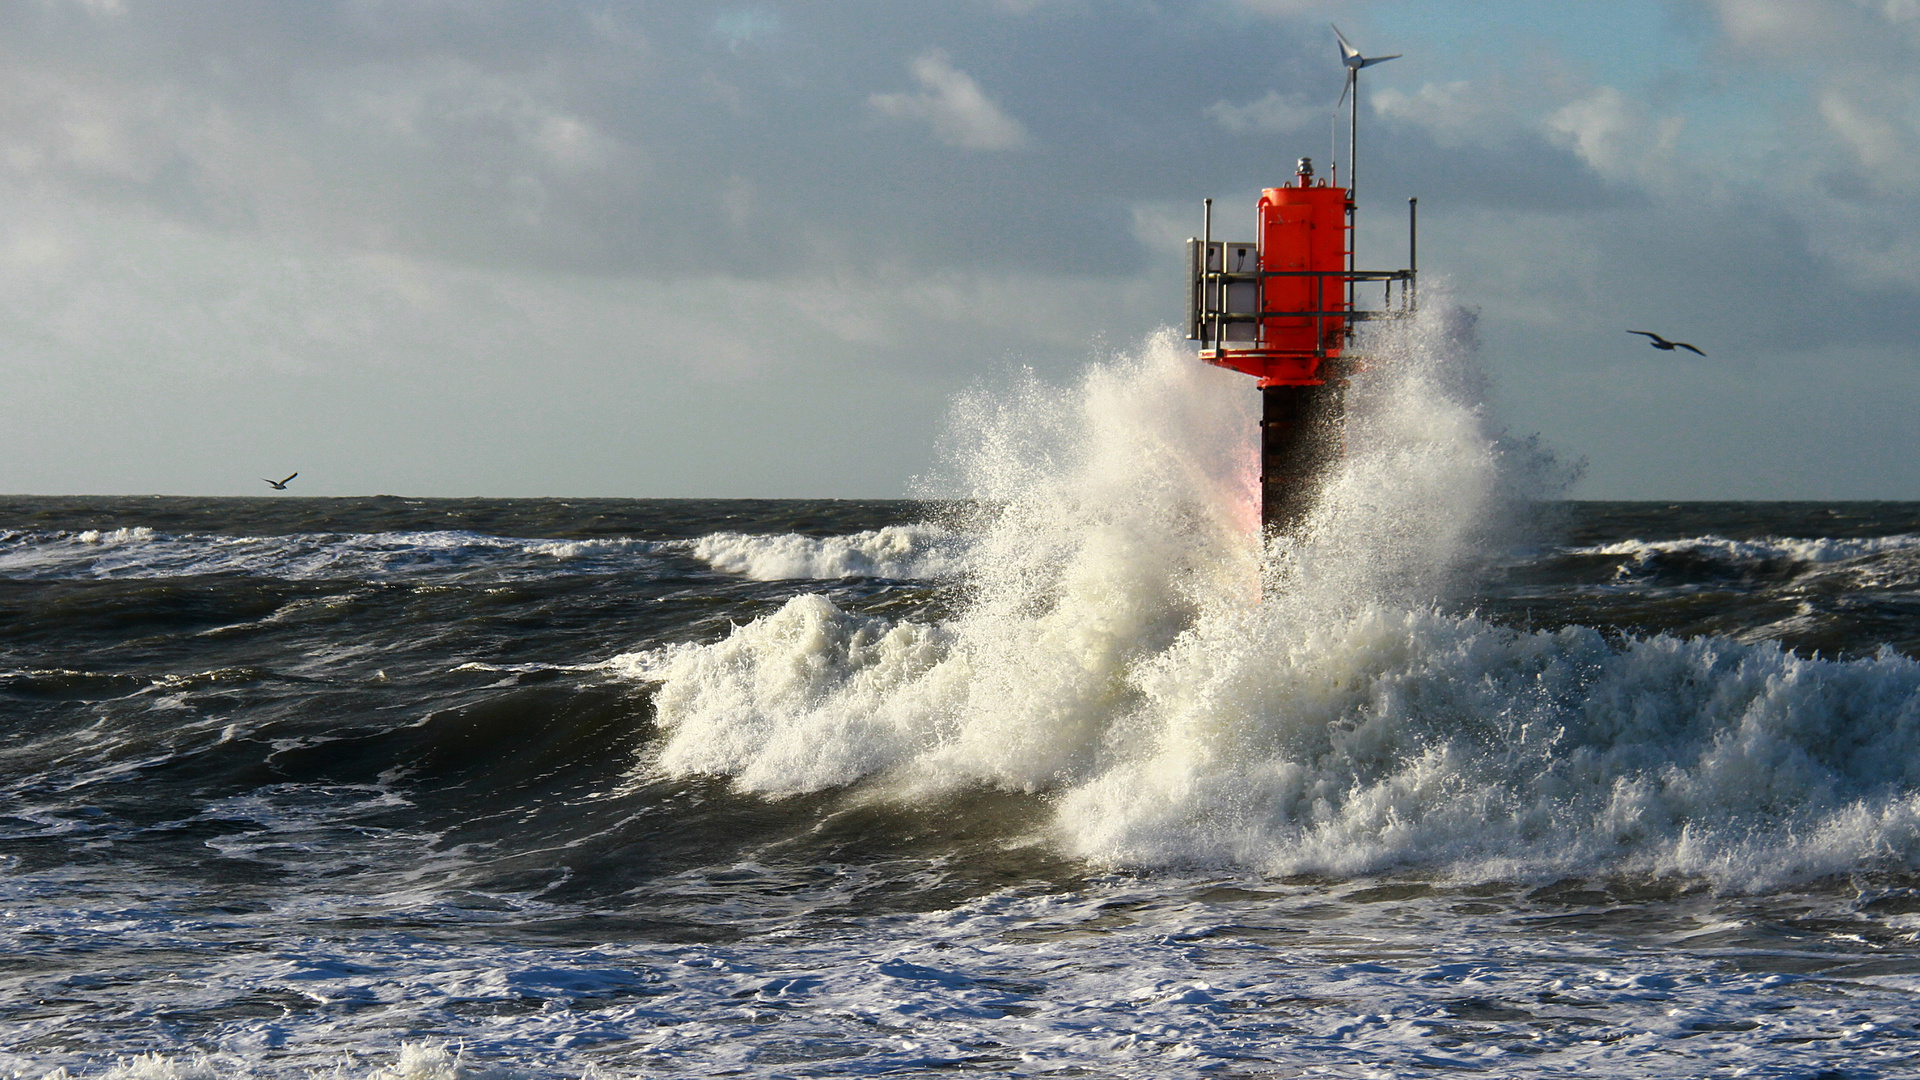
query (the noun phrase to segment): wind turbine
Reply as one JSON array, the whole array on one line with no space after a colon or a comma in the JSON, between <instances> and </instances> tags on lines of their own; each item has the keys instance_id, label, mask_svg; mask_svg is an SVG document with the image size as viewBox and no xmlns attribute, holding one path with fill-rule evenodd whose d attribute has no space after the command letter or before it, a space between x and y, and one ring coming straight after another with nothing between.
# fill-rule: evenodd
<instances>
[{"instance_id":1,"label":"wind turbine","mask_svg":"<svg viewBox=\"0 0 1920 1080\"><path fill-rule=\"evenodd\" d=\"M1350 95L1349 168L1347 179L1348 198L1352 201L1357 185L1357 146L1358 84L1359 73L1363 68L1398 58L1403 54L1367 58L1349 43L1336 25L1330 24L1336 36L1345 72L1345 78L1340 103L1347 103ZM1348 217L1348 268L1350 275L1357 265L1357 225L1350 210ZM1352 307L1354 300L1354 282L1348 281L1348 306Z\"/></svg>"},{"instance_id":2,"label":"wind turbine","mask_svg":"<svg viewBox=\"0 0 1920 1080\"><path fill-rule=\"evenodd\" d=\"M1345 104L1351 96L1348 187L1351 191L1355 186L1355 153L1356 147L1359 73L1363 68L1401 57L1403 54L1367 58L1350 44L1335 24L1334 29L1345 70L1345 77L1342 94L1338 104Z\"/></svg>"}]
</instances>

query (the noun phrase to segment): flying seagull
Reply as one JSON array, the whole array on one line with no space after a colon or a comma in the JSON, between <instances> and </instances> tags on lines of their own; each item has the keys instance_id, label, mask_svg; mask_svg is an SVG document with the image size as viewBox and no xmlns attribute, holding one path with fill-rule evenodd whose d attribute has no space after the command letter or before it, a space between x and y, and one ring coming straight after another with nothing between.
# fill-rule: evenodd
<instances>
[{"instance_id":1,"label":"flying seagull","mask_svg":"<svg viewBox=\"0 0 1920 1080\"><path fill-rule=\"evenodd\" d=\"M1650 346L1656 349L1667 351L1671 351L1677 348L1683 348L1702 356L1706 355L1703 351L1690 344L1683 342L1670 341L1657 334L1648 331L1630 330L1627 333L1643 335L1650 338Z\"/></svg>"},{"instance_id":2,"label":"flying seagull","mask_svg":"<svg viewBox=\"0 0 1920 1080\"><path fill-rule=\"evenodd\" d=\"M1397 54L1371 58L1365 57L1347 41L1336 25L1333 27L1346 71L1346 77L1340 101L1344 103L1350 91L1357 96L1357 80L1359 69L1400 57L1404 54Z\"/></svg>"},{"instance_id":3,"label":"flying seagull","mask_svg":"<svg viewBox=\"0 0 1920 1080\"><path fill-rule=\"evenodd\" d=\"M287 484L299 474L296 472L282 480L276 481L270 479L260 478L274 490L287 490Z\"/></svg>"}]
</instances>

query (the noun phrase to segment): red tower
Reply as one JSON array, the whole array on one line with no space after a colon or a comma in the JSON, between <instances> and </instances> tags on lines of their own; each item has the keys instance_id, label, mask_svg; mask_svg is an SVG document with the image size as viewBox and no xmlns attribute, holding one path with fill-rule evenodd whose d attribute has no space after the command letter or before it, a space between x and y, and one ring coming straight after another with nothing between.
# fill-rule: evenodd
<instances>
[{"instance_id":1,"label":"red tower","mask_svg":"<svg viewBox=\"0 0 1920 1080\"><path fill-rule=\"evenodd\" d=\"M1353 360L1347 353L1353 322L1406 313L1413 308L1415 271L1355 271L1352 266L1353 203L1349 190L1314 179L1311 160L1302 158L1293 184L1263 190L1257 205L1257 244L1214 242L1209 199L1203 238L1190 241L1189 339L1202 342L1201 360L1254 376L1263 395L1261 473L1262 529L1283 531L1295 528L1312 508L1326 469L1343 454L1344 391ZM1386 309L1359 310L1354 303L1354 284L1369 281L1385 283ZM1393 306L1393 283L1401 283L1399 306Z\"/></svg>"}]
</instances>

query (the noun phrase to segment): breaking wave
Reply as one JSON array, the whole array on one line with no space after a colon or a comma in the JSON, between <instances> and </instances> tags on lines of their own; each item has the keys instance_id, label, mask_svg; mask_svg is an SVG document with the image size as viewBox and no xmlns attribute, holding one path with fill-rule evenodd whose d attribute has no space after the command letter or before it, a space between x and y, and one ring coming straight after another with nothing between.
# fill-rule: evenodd
<instances>
[{"instance_id":1,"label":"breaking wave","mask_svg":"<svg viewBox=\"0 0 1920 1080\"><path fill-rule=\"evenodd\" d=\"M1260 549L1253 468L1254 394L1244 378L1202 366L1165 334L1061 387L1028 378L1008 392L968 396L957 408L942 487L972 510L956 524L948 559L960 598L954 617L933 624L860 615L808 594L712 643L671 646L616 658L609 666L653 682L663 740L644 767L673 775L715 775L770 798L866 782L897 800L975 784L1048 796L1052 843L1072 854L1109 866L1240 865L1271 873L1363 874L1392 868L1473 877L1582 873L1689 874L1741 888L1868 867L1912 868L1920 858L1920 664L1889 651L1861 661L1807 660L1771 644L1708 638L1613 639L1585 626L1529 633L1451 610L1450 601L1504 540L1508 505L1551 471L1532 448L1499 439L1481 406L1467 319L1440 308L1378 334L1350 395L1349 453L1304 531Z\"/></svg>"},{"instance_id":2,"label":"breaking wave","mask_svg":"<svg viewBox=\"0 0 1920 1080\"><path fill-rule=\"evenodd\" d=\"M409 578L437 574L511 579L567 573L624 572L674 556L691 557L719 573L761 580L874 578L893 579L941 579L958 573L958 547L951 531L932 525L891 526L844 536L720 532L689 540L647 540L631 538L533 539L494 536L468 531L297 534L277 536L233 536L199 533L168 534L144 527L109 530L0 531L0 580L82 579L145 580L228 574L288 580Z\"/></svg>"},{"instance_id":3,"label":"breaking wave","mask_svg":"<svg viewBox=\"0 0 1920 1080\"><path fill-rule=\"evenodd\" d=\"M0 578L24 580L73 579L137 580L231 574L294 580L400 577L440 572L521 575L590 568L596 560L647 558L662 549L659 543L625 539L553 540L499 537L466 531L359 533L312 533L275 536L234 536L194 533L169 534L143 527L106 530L0 532Z\"/></svg>"},{"instance_id":4,"label":"breaking wave","mask_svg":"<svg viewBox=\"0 0 1920 1080\"><path fill-rule=\"evenodd\" d=\"M720 572L742 575L754 580L827 579L863 577L893 579L935 579L953 576L959 568L957 545L951 531L931 525L890 526L843 536L815 537L793 534L759 535L723 532L702 537L692 543L692 554Z\"/></svg>"},{"instance_id":5,"label":"breaking wave","mask_svg":"<svg viewBox=\"0 0 1920 1080\"><path fill-rule=\"evenodd\" d=\"M1628 540L1602 545L1566 549L1566 555L1625 557L1615 572L1621 581L1657 580L1667 575L1736 577L1762 575L1775 577L1842 570L1853 564L1884 563L1893 571L1920 569L1920 535L1903 534L1887 536L1851 538L1815 538L1769 537L1746 539L1704 536L1662 541Z\"/></svg>"}]
</instances>

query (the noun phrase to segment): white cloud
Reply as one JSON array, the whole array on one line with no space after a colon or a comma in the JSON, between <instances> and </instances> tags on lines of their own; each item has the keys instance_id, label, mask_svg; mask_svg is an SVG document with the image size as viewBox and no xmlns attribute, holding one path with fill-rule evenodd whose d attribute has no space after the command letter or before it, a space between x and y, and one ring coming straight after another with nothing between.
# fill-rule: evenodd
<instances>
[{"instance_id":1,"label":"white cloud","mask_svg":"<svg viewBox=\"0 0 1920 1080\"><path fill-rule=\"evenodd\" d=\"M1716 0L1720 29L1736 58L1773 67L1780 77L1805 87L1801 98L1809 107L1799 117L1805 129L1795 134L1796 153L1829 169L1848 161L1865 187L1882 194L1920 192L1920 0Z\"/></svg>"},{"instance_id":2,"label":"white cloud","mask_svg":"<svg viewBox=\"0 0 1920 1080\"><path fill-rule=\"evenodd\" d=\"M352 126L368 124L385 134L422 145L440 146L464 140L493 142L504 132L512 144L532 151L530 158L565 170L581 169L603 164L616 146L587 122L551 102L551 90L534 78L499 75L465 60L441 59L400 68L369 66L345 73L353 89L339 98L354 103L351 112L335 113L335 121Z\"/></svg>"},{"instance_id":3,"label":"white cloud","mask_svg":"<svg viewBox=\"0 0 1920 1080\"><path fill-rule=\"evenodd\" d=\"M1909 0L1715 0L1722 30L1733 45L1743 50L1772 55L1795 63L1859 65L1913 40L1920 31L1919 6Z\"/></svg>"},{"instance_id":4,"label":"white cloud","mask_svg":"<svg viewBox=\"0 0 1920 1080\"><path fill-rule=\"evenodd\" d=\"M748 234L757 211L758 190L752 182L736 173L727 177L720 185L718 195L723 216L729 227L736 235L744 237Z\"/></svg>"},{"instance_id":5,"label":"white cloud","mask_svg":"<svg viewBox=\"0 0 1920 1080\"><path fill-rule=\"evenodd\" d=\"M1916 151L1915 131L1905 117L1890 117L1879 113L1870 105L1841 90L1830 88L1821 93L1818 100L1819 112L1830 130L1869 174L1886 187L1912 188L1920 184L1920 152Z\"/></svg>"},{"instance_id":6,"label":"white cloud","mask_svg":"<svg viewBox=\"0 0 1920 1080\"><path fill-rule=\"evenodd\" d=\"M124 0L69 0L73 5L94 16L114 17L124 15L125 11Z\"/></svg>"},{"instance_id":7,"label":"white cloud","mask_svg":"<svg viewBox=\"0 0 1920 1080\"><path fill-rule=\"evenodd\" d=\"M776 13L764 9L753 8L723 11L714 18L714 32L727 42L729 49L737 52L744 46L759 44L777 35L780 29L780 20Z\"/></svg>"},{"instance_id":8,"label":"white cloud","mask_svg":"<svg viewBox=\"0 0 1920 1080\"><path fill-rule=\"evenodd\" d=\"M1048 10L1068 10L1079 9L1085 6L1086 0L991 0L989 7L1018 17Z\"/></svg>"},{"instance_id":9,"label":"white cloud","mask_svg":"<svg viewBox=\"0 0 1920 1080\"><path fill-rule=\"evenodd\" d=\"M1570 148L1599 173L1614 179L1651 178L1671 152L1685 123L1682 116L1655 118L1643 104L1630 100L1615 87L1604 86L1556 111L1547 119L1547 130L1555 140Z\"/></svg>"},{"instance_id":10,"label":"white cloud","mask_svg":"<svg viewBox=\"0 0 1920 1080\"><path fill-rule=\"evenodd\" d=\"M911 72L924 89L918 93L874 94L868 104L880 114L895 119L927 123L941 141L967 149L998 151L1017 149L1031 145L1032 139L1020 121L1006 115L986 96L971 76L953 67L944 53L936 49L917 58L911 64Z\"/></svg>"},{"instance_id":11,"label":"white cloud","mask_svg":"<svg viewBox=\"0 0 1920 1080\"><path fill-rule=\"evenodd\" d=\"M144 182L173 151L167 128L178 122L181 105L177 94L164 87L131 88L104 82L88 82L51 69L16 66L0 75L0 120L5 140L0 156L14 172L43 178L56 173Z\"/></svg>"},{"instance_id":12,"label":"white cloud","mask_svg":"<svg viewBox=\"0 0 1920 1080\"><path fill-rule=\"evenodd\" d=\"M1411 93L1388 87L1371 93L1369 101L1376 114L1424 128L1440 146L1496 145L1513 137L1523 129L1523 113L1515 107L1505 86L1460 80L1444 83L1426 83Z\"/></svg>"},{"instance_id":13,"label":"white cloud","mask_svg":"<svg viewBox=\"0 0 1920 1080\"><path fill-rule=\"evenodd\" d=\"M1238 6L1259 14L1284 18L1294 18L1310 16L1335 15L1339 13L1341 0L1237 0Z\"/></svg>"},{"instance_id":14,"label":"white cloud","mask_svg":"<svg viewBox=\"0 0 1920 1080\"><path fill-rule=\"evenodd\" d=\"M1264 97L1248 103L1238 105L1222 100L1204 110L1205 114L1226 130L1238 133L1262 133L1283 134L1298 130L1310 122L1326 120L1327 114L1325 106L1310 105L1302 94L1284 95L1271 89Z\"/></svg>"}]
</instances>

